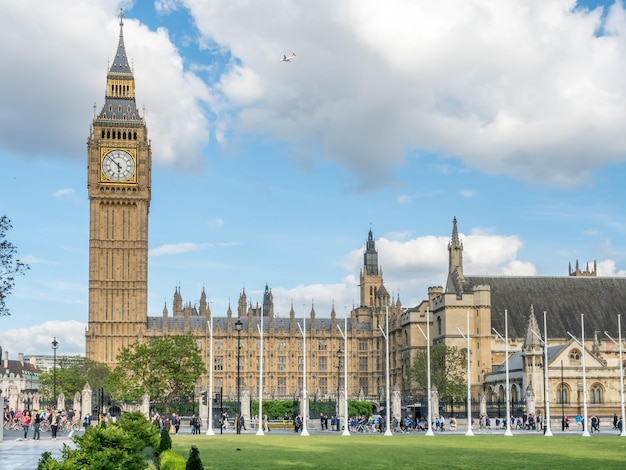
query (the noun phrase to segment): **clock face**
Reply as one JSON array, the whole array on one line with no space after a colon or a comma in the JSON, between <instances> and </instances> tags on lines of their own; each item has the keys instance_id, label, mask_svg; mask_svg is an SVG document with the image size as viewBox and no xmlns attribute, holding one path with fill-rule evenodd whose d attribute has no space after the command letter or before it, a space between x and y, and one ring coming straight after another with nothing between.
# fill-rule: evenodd
<instances>
[{"instance_id":1,"label":"clock face","mask_svg":"<svg viewBox=\"0 0 626 470\"><path fill-rule=\"evenodd\" d=\"M105 154L102 163L102 168L104 173L109 180L117 182L122 182L130 180L135 172L135 162L132 156L124 150L116 149Z\"/></svg>"}]
</instances>

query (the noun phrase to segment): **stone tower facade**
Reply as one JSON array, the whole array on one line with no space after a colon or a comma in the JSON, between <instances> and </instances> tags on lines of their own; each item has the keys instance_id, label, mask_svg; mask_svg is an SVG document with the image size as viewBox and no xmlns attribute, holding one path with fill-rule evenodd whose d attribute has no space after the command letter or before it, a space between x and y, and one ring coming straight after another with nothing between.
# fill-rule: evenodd
<instances>
[{"instance_id":1,"label":"stone tower facade","mask_svg":"<svg viewBox=\"0 0 626 470\"><path fill-rule=\"evenodd\" d=\"M124 42L122 17L120 20L120 31L117 51L106 78L105 102L100 112L94 116L87 144L88 154L88 195L90 202L89 263L89 298L88 329L86 333L86 358L113 366L118 350L137 340L145 329L147 317L148 234L148 215L151 196L151 148L145 121L138 111L135 100L135 80L127 58Z\"/></svg>"}]
</instances>

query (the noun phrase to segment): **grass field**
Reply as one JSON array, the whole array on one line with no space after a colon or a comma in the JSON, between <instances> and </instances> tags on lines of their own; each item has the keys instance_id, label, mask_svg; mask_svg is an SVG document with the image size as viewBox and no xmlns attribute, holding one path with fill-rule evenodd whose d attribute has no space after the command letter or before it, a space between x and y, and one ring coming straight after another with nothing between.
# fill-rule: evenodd
<instances>
[{"instance_id":1,"label":"grass field","mask_svg":"<svg viewBox=\"0 0 626 470\"><path fill-rule=\"evenodd\" d=\"M180 435L173 438L173 450L187 458L191 444L198 447L205 469L322 469L326 470L345 469L353 470L446 468L465 469L574 469L617 469L626 468L626 438L614 434L585 437L578 435L557 435L547 438L540 435L516 435L509 437L498 435L477 435L470 437L462 435L437 435L429 438L421 434L387 436L355 434L350 436L332 435L314 435L307 437L279 433L272 435L259 436L246 434L205 436Z\"/></svg>"}]
</instances>

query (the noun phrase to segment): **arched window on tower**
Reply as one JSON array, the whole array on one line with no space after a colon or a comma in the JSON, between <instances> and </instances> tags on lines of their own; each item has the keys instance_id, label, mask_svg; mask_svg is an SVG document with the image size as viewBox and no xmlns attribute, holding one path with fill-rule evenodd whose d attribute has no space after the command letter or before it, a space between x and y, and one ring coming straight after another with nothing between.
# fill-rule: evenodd
<instances>
[{"instance_id":1,"label":"arched window on tower","mask_svg":"<svg viewBox=\"0 0 626 470\"><path fill-rule=\"evenodd\" d=\"M569 355L570 363L577 364L579 364L581 359L581 354L579 350L575 349L573 349L570 353Z\"/></svg>"},{"instance_id":2,"label":"arched window on tower","mask_svg":"<svg viewBox=\"0 0 626 470\"><path fill-rule=\"evenodd\" d=\"M519 398L519 394L518 389L516 384L512 384L510 394L512 402L518 402Z\"/></svg>"},{"instance_id":3,"label":"arched window on tower","mask_svg":"<svg viewBox=\"0 0 626 470\"><path fill-rule=\"evenodd\" d=\"M557 389L557 404L569 404L570 402L570 392L569 387L566 385L568 384L560 383Z\"/></svg>"},{"instance_id":4,"label":"arched window on tower","mask_svg":"<svg viewBox=\"0 0 626 470\"><path fill-rule=\"evenodd\" d=\"M442 334L442 322L441 317L437 317L437 327L438 335L441 336Z\"/></svg>"},{"instance_id":5,"label":"arched window on tower","mask_svg":"<svg viewBox=\"0 0 626 470\"><path fill-rule=\"evenodd\" d=\"M602 389L601 385L596 383L591 387L590 394L590 403L593 404L601 404L602 402Z\"/></svg>"}]
</instances>

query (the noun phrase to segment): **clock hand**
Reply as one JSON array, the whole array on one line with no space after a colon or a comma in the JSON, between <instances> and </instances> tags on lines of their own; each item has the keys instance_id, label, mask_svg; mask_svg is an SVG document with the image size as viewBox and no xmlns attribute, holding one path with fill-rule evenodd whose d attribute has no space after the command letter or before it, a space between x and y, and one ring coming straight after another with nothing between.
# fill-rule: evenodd
<instances>
[{"instance_id":1,"label":"clock hand","mask_svg":"<svg viewBox=\"0 0 626 470\"><path fill-rule=\"evenodd\" d=\"M118 172L121 171L121 165L117 161L113 159L113 157L109 155L110 156L108 156L111 161L118 167Z\"/></svg>"}]
</instances>

